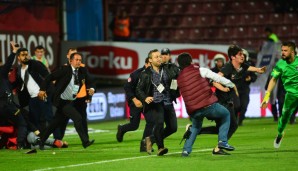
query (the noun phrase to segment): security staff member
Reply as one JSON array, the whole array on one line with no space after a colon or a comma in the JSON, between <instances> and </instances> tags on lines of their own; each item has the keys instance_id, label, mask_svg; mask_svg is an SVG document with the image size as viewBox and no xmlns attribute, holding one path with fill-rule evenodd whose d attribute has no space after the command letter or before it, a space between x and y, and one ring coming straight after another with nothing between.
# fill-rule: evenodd
<instances>
[{"instance_id":1,"label":"security staff member","mask_svg":"<svg viewBox=\"0 0 298 171\"><path fill-rule=\"evenodd\" d=\"M130 122L126 124L122 125L118 125L118 130L116 136L118 142L122 142L123 141L123 137L125 133L131 131L135 131L139 127L141 116L141 114L143 110L143 106L142 102L138 99L137 99L135 91L138 83L140 74L148 67L150 66L149 58L147 57L145 61L145 65L143 67L136 70L134 72L130 74L130 76L124 86L124 91L125 89L127 101L130 109ZM155 123L146 122L146 124L141 143L140 144L140 152L146 152L146 148L144 142L145 137L151 135L154 124Z\"/></svg>"}]
</instances>

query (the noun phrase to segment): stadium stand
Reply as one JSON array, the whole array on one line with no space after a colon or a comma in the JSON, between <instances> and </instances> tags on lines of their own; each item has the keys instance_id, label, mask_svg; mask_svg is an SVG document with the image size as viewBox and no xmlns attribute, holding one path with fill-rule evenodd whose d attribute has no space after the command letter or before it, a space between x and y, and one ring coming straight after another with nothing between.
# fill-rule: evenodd
<instances>
[{"instance_id":1,"label":"stadium stand","mask_svg":"<svg viewBox=\"0 0 298 171\"><path fill-rule=\"evenodd\" d=\"M154 41L161 41L173 43L199 43L226 44L236 42L241 46L248 48L258 48L265 39L264 30L265 27L271 27L281 40L285 40L298 41L298 6L291 4L287 6L294 6L289 9L272 0L263 0L265 1L253 0L249 1L243 0L179 0L175 1L167 0L152 0L144 1L138 0L134 1L126 0L112 0L108 2L109 10L113 12L120 8L127 10L133 21L134 29L134 40L141 41L147 40Z\"/></svg>"}]
</instances>

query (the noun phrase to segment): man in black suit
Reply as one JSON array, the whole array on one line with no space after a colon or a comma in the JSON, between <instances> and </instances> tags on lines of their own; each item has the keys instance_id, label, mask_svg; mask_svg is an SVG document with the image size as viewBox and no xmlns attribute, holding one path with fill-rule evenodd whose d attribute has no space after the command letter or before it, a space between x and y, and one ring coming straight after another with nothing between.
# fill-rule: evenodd
<instances>
[{"instance_id":1,"label":"man in black suit","mask_svg":"<svg viewBox=\"0 0 298 171\"><path fill-rule=\"evenodd\" d=\"M87 116L86 108L87 110L87 103L90 103L92 97L90 96L89 95L86 88L86 82L84 83L80 89L80 90L78 93L76 98L73 103L77 111L81 114L83 127L89 139L88 129ZM68 119L64 124L62 124L60 128L60 132L61 136L56 138L62 140L65 134L65 131L68 123ZM66 65L70 65L70 57L72 53L77 53L77 49L75 48L70 48L68 49L67 58L67 63L63 64ZM81 62L80 67L84 67L81 69L87 70L85 66L86 65L82 63ZM94 90L90 84L89 88Z\"/></svg>"},{"instance_id":2,"label":"man in black suit","mask_svg":"<svg viewBox=\"0 0 298 171\"><path fill-rule=\"evenodd\" d=\"M12 51L12 52L7 59L4 65L0 64L0 126L12 126L16 128L17 128L17 148L22 150L25 146L26 139L27 133L27 127L33 131L35 132L38 131L34 126L33 124L29 122L28 111L19 108L19 106L13 101L12 92L12 85L9 81L8 75L15 59L16 53L20 51L18 51L19 47L16 43L12 42L11 41ZM6 138L2 135L0 139L2 142Z\"/></svg>"},{"instance_id":3,"label":"man in black suit","mask_svg":"<svg viewBox=\"0 0 298 171\"><path fill-rule=\"evenodd\" d=\"M53 118L52 104L50 99L52 92L47 94L50 96L44 101L40 101L37 96L38 96L39 91L41 84L49 73L48 69L39 61L35 60L31 60L30 55L29 57L28 49L24 48L19 48L16 55L20 64L18 68L17 81L18 87L18 96L21 107L29 106L29 113L30 117L29 118L32 123L41 131L45 129L47 124L51 122ZM55 139L60 132L55 131L54 135ZM53 88L52 82L48 84L50 84L49 88ZM39 135L39 131L34 134ZM33 131L35 130L30 130Z\"/></svg>"},{"instance_id":4,"label":"man in black suit","mask_svg":"<svg viewBox=\"0 0 298 171\"><path fill-rule=\"evenodd\" d=\"M41 131L41 139L40 146L43 150L43 144L45 141L54 130L70 118L74 121L74 126L80 137L83 147L86 148L94 143L94 140L89 141L89 138L84 130L82 122L82 118L80 114L76 109L73 102L76 98L77 94L85 82L87 86L89 81L87 71L84 67L80 67L82 60L82 55L78 53L73 53L70 57L70 65L63 66L54 72L47 76L45 80L42 84L38 95L41 100L45 99L47 97L46 90L51 81L56 81L55 86L56 90L53 94L53 102L57 109L56 113L53 120L43 133ZM88 93L91 97L94 93L94 90L87 87L89 89Z\"/></svg>"}]
</instances>

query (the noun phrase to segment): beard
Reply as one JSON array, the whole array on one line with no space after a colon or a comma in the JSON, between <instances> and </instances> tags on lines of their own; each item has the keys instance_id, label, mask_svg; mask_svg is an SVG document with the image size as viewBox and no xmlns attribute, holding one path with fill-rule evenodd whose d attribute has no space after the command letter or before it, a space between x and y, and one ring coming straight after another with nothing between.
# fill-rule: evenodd
<instances>
[{"instance_id":1,"label":"beard","mask_svg":"<svg viewBox=\"0 0 298 171\"><path fill-rule=\"evenodd\" d=\"M282 59L286 61L290 59L290 56L286 56L284 55L283 54Z\"/></svg>"},{"instance_id":2,"label":"beard","mask_svg":"<svg viewBox=\"0 0 298 171\"><path fill-rule=\"evenodd\" d=\"M29 63L29 59L26 59L22 61L23 64L28 65Z\"/></svg>"}]
</instances>

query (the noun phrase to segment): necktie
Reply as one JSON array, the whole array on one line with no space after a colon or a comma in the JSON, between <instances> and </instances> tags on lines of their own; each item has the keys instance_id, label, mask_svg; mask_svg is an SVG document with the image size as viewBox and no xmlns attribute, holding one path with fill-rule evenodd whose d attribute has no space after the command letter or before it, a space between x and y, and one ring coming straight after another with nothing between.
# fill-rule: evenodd
<instances>
[{"instance_id":1,"label":"necktie","mask_svg":"<svg viewBox=\"0 0 298 171\"><path fill-rule=\"evenodd\" d=\"M74 85L80 86L79 85L78 73L78 69L75 69L73 74L74 76ZM74 95L73 93L73 98L75 98L77 94L77 93L76 91Z\"/></svg>"},{"instance_id":2,"label":"necktie","mask_svg":"<svg viewBox=\"0 0 298 171\"><path fill-rule=\"evenodd\" d=\"M74 83L75 85L79 85L78 73L78 69L75 69L74 72Z\"/></svg>"},{"instance_id":3,"label":"necktie","mask_svg":"<svg viewBox=\"0 0 298 171\"><path fill-rule=\"evenodd\" d=\"M29 76L28 69L25 70L24 80L24 84L26 87L29 79Z\"/></svg>"}]
</instances>

